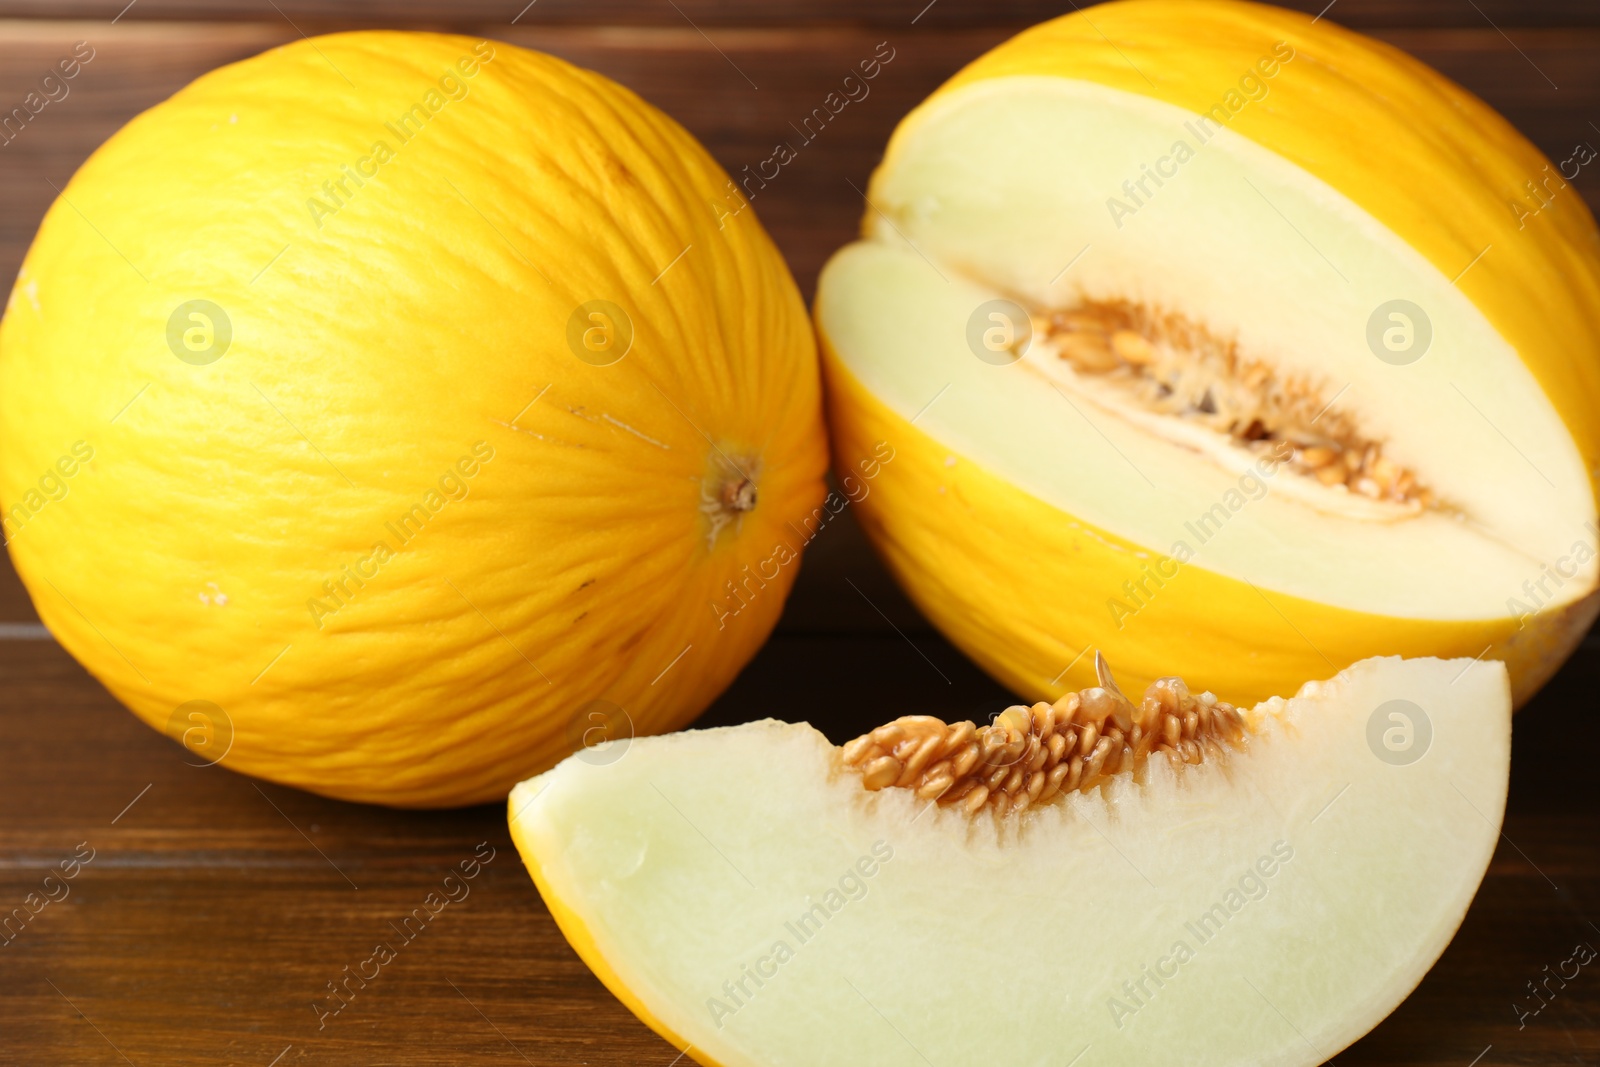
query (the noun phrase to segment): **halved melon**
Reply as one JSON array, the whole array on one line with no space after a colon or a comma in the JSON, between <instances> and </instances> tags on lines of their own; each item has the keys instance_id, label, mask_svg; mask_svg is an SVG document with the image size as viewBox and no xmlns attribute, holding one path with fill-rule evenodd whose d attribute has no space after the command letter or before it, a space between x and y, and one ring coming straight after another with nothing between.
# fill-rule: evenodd
<instances>
[{"instance_id":1,"label":"halved melon","mask_svg":"<svg viewBox=\"0 0 1600 1067\"><path fill-rule=\"evenodd\" d=\"M839 251L821 274L815 312L825 356L836 464L845 471L889 442L896 454L856 509L865 529L918 606L960 647L1016 692L1057 694L1088 679L1091 641L1142 684L1163 670L1253 700L1377 653L1503 658L1520 704L1569 654L1600 608L1594 475L1600 459L1600 237L1582 199L1535 149L1483 103L1397 50L1296 13L1246 3L1132 0L1087 9L1027 31L966 68L900 124L870 185L861 241Z\"/></svg>"},{"instance_id":2,"label":"halved melon","mask_svg":"<svg viewBox=\"0 0 1600 1067\"><path fill-rule=\"evenodd\" d=\"M1511 707L1507 671L1497 662L1372 659L1246 712L1164 678L1135 705L1111 681L1049 703L1009 709L984 728L909 716L837 749L811 727L770 721L635 740L622 759L604 765L573 758L515 788L509 802L511 833L548 906L581 957L638 1016L699 1063L727 1067L1077 1063L1317 1065L1374 1026L1412 990L1457 929L1494 850L1506 795Z\"/></svg>"}]
</instances>

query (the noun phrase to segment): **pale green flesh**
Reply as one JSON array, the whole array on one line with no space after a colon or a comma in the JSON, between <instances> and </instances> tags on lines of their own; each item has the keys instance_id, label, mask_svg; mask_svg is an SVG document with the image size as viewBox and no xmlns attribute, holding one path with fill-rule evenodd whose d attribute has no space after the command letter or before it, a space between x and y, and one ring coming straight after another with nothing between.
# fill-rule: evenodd
<instances>
[{"instance_id":1,"label":"pale green flesh","mask_svg":"<svg viewBox=\"0 0 1600 1067\"><path fill-rule=\"evenodd\" d=\"M1367 660L1289 702L1271 701L1251 716L1259 731L1245 751L1180 776L1155 762L1146 784L1119 783L998 824L921 803L906 789L867 794L813 729L768 722L635 741L621 760L601 767L575 757L512 793L519 828L552 894L588 927L597 950L627 988L704 1063L771 1067L1020 1064L1093 1064L1306 1065L1321 1063L1378 1022L1411 990L1454 933L1493 852L1504 803L1509 755L1509 689L1498 662ZM1409 699L1429 716L1433 740L1420 760L1402 767L1379 760L1367 744L1368 717L1389 699ZM878 844L878 864L850 896L826 897ZM803 939L792 925L816 903L839 905ZM1136 988L1145 968L1166 970L1165 984ZM1219 904L1218 917L1198 931L1200 917ZM770 972L758 988L746 967ZM748 996L723 988L743 978ZM779 942L793 957L776 966Z\"/></svg>"},{"instance_id":2,"label":"pale green flesh","mask_svg":"<svg viewBox=\"0 0 1600 1067\"><path fill-rule=\"evenodd\" d=\"M1145 97L1066 79L1008 78L983 83L938 102L902 134L872 188L871 239L841 250L821 274L817 304L822 333L843 365L885 404L951 449L1075 517L1160 554L1191 553L1196 565L1318 602L1401 617L1469 619L1501 617L1545 564L1566 557L1580 579L1562 583L1557 602L1581 595L1595 580L1594 518L1584 465L1565 427L1513 350L1448 278L1346 198L1291 163L1224 128L1200 146L1185 111ZM1313 377L1339 409L1357 413L1365 433L1462 513L1389 522L1333 517L1282 491L1248 499L1289 475L1239 484L1250 460L1228 467L1142 430L1081 397L1066 397L1026 362L997 367L976 359L967 342L968 319L980 304L1003 295L1040 309L1122 298L1181 314L1239 342L1246 355ZM1384 363L1368 348L1367 323L1377 306L1400 297L1424 307L1434 330L1429 352L1406 367ZM1145 165L1168 155L1181 138L1199 150L1119 227L1106 204ZM1224 501L1230 516L1221 534L1202 538L1192 524ZM1571 563L1575 543L1589 546Z\"/></svg>"}]
</instances>

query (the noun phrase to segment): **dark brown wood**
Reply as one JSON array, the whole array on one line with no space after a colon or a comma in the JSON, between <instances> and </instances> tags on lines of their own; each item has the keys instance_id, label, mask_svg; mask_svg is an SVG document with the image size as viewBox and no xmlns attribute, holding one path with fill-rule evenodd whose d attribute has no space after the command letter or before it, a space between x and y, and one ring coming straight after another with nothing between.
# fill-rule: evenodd
<instances>
[{"instance_id":1,"label":"dark brown wood","mask_svg":"<svg viewBox=\"0 0 1600 1067\"><path fill-rule=\"evenodd\" d=\"M82 847L94 851L68 890L0 944L0 1064L672 1064L677 1054L618 1005L567 947L514 856L499 807L415 814L334 802L185 762L187 753L133 719L54 644L26 628L36 617L10 567L0 565L0 920ZM90 40L98 52L63 99L0 153L0 278L11 278L53 193L96 145L131 117L209 69L319 29L363 24L451 28L548 50L618 78L682 120L731 171L759 160L880 39L898 50L866 100L850 106L754 203L808 295L825 256L852 236L861 210L856 194L897 118L960 65L1057 5L940 0L911 25L926 0L781 0L743 3L540 0L509 25L526 0L141 0L111 25L127 0L0 0L0 57L0 110L8 109L75 40ZM1567 957L1576 941L1600 944L1600 791L1586 742L1600 679L1600 649L1592 640L1519 719L1507 832L1464 928L1415 994L1339 1064L1494 1065L1600 1063L1600 977L1586 969L1519 1030L1514 1004L1531 1006L1525 985ZM908 708L953 718L989 715L1010 697L930 630L873 558L847 514L813 544L777 636L702 720L712 726L766 715L814 721L837 742ZM1556 159L1600 129L1600 8L1588 1L1339 0L1327 17L1377 31L1487 98ZM447 907L338 1015L321 1020L313 1005L381 940L483 842L496 851L461 902ZM1587 170L1574 185L1593 204L1600 202L1600 180Z\"/></svg>"},{"instance_id":2,"label":"dark brown wood","mask_svg":"<svg viewBox=\"0 0 1600 1067\"><path fill-rule=\"evenodd\" d=\"M354 25L449 27L519 24L762 26L839 25L902 27L914 24L929 28L987 26L1024 27L1071 11L1075 5L1042 0L1000 0L983 4L959 0L715 0L558 0L367 0L134 0L0 0L0 18L34 18L139 21L248 21L272 14L274 8L309 30ZM1586 0L1475 0L1292 0L1279 5L1356 28L1437 27L1471 28L1600 25L1600 9Z\"/></svg>"},{"instance_id":3,"label":"dark brown wood","mask_svg":"<svg viewBox=\"0 0 1600 1067\"><path fill-rule=\"evenodd\" d=\"M670 1064L676 1054L615 1002L564 943L510 847L500 807L415 814L339 803L185 763L187 753L133 719L51 642L0 641L0 692L5 693L3 776L0 780L0 907L18 907L63 860L94 850L61 901L47 905L0 950L0 1063L270 1064L357 1063ZM1591 644L1517 721L1511 812L1501 847L1464 927L1416 993L1368 1038L1336 1058L1339 1064L1467 1065L1566 1064L1600 1060L1600 981L1586 970L1519 1031L1513 1005L1530 1005L1524 984L1567 957L1577 942L1600 944L1600 801L1584 736L1600 674L1600 650ZM893 710L914 707L954 718L993 711L1007 697L940 639L920 629L905 634L785 635L775 639L705 718L712 725L763 715L812 719L839 741ZM312 1005L381 941L398 942L393 928L484 842L496 851L461 902L447 906L340 1014L323 1020Z\"/></svg>"}]
</instances>

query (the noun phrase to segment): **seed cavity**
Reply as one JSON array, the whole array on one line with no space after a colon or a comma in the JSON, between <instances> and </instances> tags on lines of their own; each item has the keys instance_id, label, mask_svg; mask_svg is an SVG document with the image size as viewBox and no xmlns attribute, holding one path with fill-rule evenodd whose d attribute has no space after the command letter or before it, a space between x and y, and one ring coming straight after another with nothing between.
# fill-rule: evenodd
<instances>
[{"instance_id":1,"label":"seed cavity","mask_svg":"<svg viewBox=\"0 0 1600 1067\"><path fill-rule=\"evenodd\" d=\"M1224 435L1249 453L1282 455L1281 442L1293 449L1287 468L1326 487L1420 511L1441 506L1434 493L1413 472L1383 456L1382 443L1365 438L1349 415L1331 408L1332 401L1320 384L1302 375L1282 374L1270 364L1242 357L1235 342L1219 340L1201 326L1175 314L1159 314L1126 301L1088 302L1072 309L1049 312L1033 321L1034 336L1048 339L1058 356L1078 372L1116 385L1136 407L1181 418Z\"/></svg>"},{"instance_id":2,"label":"seed cavity","mask_svg":"<svg viewBox=\"0 0 1600 1067\"><path fill-rule=\"evenodd\" d=\"M1102 653L1095 656L1099 685L1031 706L1012 705L985 728L966 720L951 725L931 716L903 716L851 741L842 748L842 764L859 771L867 792L895 787L913 790L919 798L974 814L986 807L1004 815L1055 801L1073 790L1088 791L1118 775L1134 775L1152 755L1166 759L1174 769L1225 759L1228 752L1242 746L1247 731L1240 711L1208 692L1193 695L1181 678L1169 677L1152 682L1137 705L1121 692Z\"/></svg>"}]
</instances>

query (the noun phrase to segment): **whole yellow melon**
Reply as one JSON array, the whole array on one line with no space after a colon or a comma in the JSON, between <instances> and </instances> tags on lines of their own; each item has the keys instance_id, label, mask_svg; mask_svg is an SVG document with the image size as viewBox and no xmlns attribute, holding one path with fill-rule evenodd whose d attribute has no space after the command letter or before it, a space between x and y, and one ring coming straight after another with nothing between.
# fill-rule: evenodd
<instances>
[{"instance_id":1,"label":"whole yellow melon","mask_svg":"<svg viewBox=\"0 0 1600 1067\"><path fill-rule=\"evenodd\" d=\"M9 298L0 332L0 504L11 555L47 627L121 701L207 762L337 797L410 807L485 802L579 746L682 726L730 682L775 624L820 502L827 459L814 342L795 284L770 240L706 151L678 124L612 81L542 54L465 36L362 32L307 39L213 72L134 120L89 158L47 214Z\"/></svg>"},{"instance_id":2,"label":"whole yellow melon","mask_svg":"<svg viewBox=\"0 0 1600 1067\"><path fill-rule=\"evenodd\" d=\"M1028 30L971 63L900 123L869 186L862 239L838 252L821 273L816 303L835 452L843 469L887 439L898 454L857 510L865 529L913 599L956 644L1018 693L1054 696L1089 681L1096 647L1140 686L1171 672L1237 702L1261 700L1375 654L1503 659L1521 704L1573 650L1600 610L1596 475L1600 465L1600 234L1571 179L1578 164L1551 162L1482 102L1398 50L1298 12L1226 0L1125 0L1070 14Z\"/></svg>"}]
</instances>

